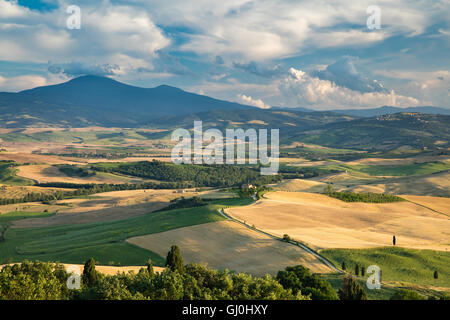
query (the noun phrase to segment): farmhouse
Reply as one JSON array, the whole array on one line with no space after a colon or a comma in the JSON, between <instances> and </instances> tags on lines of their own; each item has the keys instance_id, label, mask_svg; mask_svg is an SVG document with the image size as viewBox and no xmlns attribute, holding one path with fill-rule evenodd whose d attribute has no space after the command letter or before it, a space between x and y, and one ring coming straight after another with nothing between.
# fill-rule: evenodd
<instances>
[{"instance_id":1,"label":"farmhouse","mask_svg":"<svg viewBox=\"0 0 450 320\"><path fill-rule=\"evenodd\" d=\"M243 184L241 187L242 190L246 190L255 188L255 186L251 184Z\"/></svg>"}]
</instances>

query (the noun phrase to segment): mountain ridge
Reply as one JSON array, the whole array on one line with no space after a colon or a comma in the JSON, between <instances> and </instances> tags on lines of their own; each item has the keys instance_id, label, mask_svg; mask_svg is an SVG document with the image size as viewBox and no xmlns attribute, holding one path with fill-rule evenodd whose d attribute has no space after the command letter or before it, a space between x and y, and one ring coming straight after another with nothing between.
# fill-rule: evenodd
<instances>
[{"instance_id":1,"label":"mountain ridge","mask_svg":"<svg viewBox=\"0 0 450 320\"><path fill-rule=\"evenodd\" d=\"M128 85L112 79L98 76L82 76L60 84L39 87L22 91L17 93L0 93L0 124L10 127L37 125L88 126L89 125L118 126L137 126L144 122L164 116L180 115L195 112L202 112L217 109L256 109L256 107L249 106L217 99L206 96L188 92L178 88L167 85L161 85L154 88L142 88Z\"/></svg>"}]
</instances>

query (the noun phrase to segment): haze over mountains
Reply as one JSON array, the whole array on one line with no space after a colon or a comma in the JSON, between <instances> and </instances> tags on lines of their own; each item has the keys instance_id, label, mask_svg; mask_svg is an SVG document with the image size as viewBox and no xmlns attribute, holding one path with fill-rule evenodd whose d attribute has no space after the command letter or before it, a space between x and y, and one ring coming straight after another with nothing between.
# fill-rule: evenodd
<instances>
[{"instance_id":1,"label":"haze over mountains","mask_svg":"<svg viewBox=\"0 0 450 320\"><path fill-rule=\"evenodd\" d=\"M128 128L137 127L155 127L169 130L180 127L192 128L194 120L202 120L205 128L216 128L223 130L230 127L249 128L279 128L282 143L300 141L338 148L373 149L393 149L405 146L413 148L447 148L450 135L450 117L447 110L431 107L412 108L404 109L389 107L361 110L315 111L301 108L284 109L280 108L263 109L220 100L187 92L177 88L164 85L149 89L130 86L108 78L93 76L83 76L61 84L36 88L16 93L0 93L0 126L4 128L23 128L28 126L43 127L78 127L95 126ZM410 113L414 111L424 111L429 114ZM379 115L394 113L398 111L404 112L383 116ZM438 115L432 113L443 113Z\"/></svg>"}]
</instances>

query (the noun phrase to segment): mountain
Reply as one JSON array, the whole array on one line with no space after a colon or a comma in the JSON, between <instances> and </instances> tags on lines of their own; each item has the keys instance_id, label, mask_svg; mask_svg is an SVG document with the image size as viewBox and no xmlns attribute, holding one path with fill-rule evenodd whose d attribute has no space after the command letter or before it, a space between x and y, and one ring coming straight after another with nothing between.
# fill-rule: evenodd
<instances>
[{"instance_id":1,"label":"mountain","mask_svg":"<svg viewBox=\"0 0 450 320\"><path fill-rule=\"evenodd\" d=\"M410 113L440 114L445 115L450 115L450 109L429 106L413 107L401 108L389 106L383 106L383 107L367 109L351 109L337 110L333 110L333 112L357 117L373 117L383 115L399 113L405 112Z\"/></svg>"},{"instance_id":2,"label":"mountain","mask_svg":"<svg viewBox=\"0 0 450 320\"><path fill-rule=\"evenodd\" d=\"M128 85L109 78L94 76L82 76L61 84L36 88L15 93L0 93L0 125L7 127L44 126L91 126L89 125L132 127L137 126L164 116L176 116L196 112L201 112L219 109L231 110L236 109L256 109L256 108L183 91L174 87L163 85L153 88L142 88Z\"/></svg>"}]
</instances>

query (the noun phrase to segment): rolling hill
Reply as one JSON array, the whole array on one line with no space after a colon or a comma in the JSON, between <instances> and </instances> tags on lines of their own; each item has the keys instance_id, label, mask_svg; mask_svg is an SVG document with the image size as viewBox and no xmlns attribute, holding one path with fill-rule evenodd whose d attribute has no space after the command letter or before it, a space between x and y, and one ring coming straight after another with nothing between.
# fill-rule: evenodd
<instances>
[{"instance_id":1,"label":"rolling hill","mask_svg":"<svg viewBox=\"0 0 450 320\"><path fill-rule=\"evenodd\" d=\"M445 115L450 115L450 108L442 108L440 107L428 106L408 107L404 108L388 106L377 107L379 108L357 109L343 109L329 110L334 113L346 115L354 117L373 117L383 115L399 113L405 112L412 113L440 114ZM289 108L275 107L270 108L288 111L294 111L313 112L314 110L306 108L300 107Z\"/></svg>"},{"instance_id":2,"label":"rolling hill","mask_svg":"<svg viewBox=\"0 0 450 320\"><path fill-rule=\"evenodd\" d=\"M392 150L400 148L405 149L430 149L439 148L444 149L449 147L450 133L450 116L444 115L436 115L416 113L399 113L395 114L368 118L358 119L345 122L336 122L324 125L311 130L307 130L291 137L290 140L318 144L323 146L365 150Z\"/></svg>"},{"instance_id":3,"label":"rolling hill","mask_svg":"<svg viewBox=\"0 0 450 320\"><path fill-rule=\"evenodd\" d=\"M357 117L371 117L390 114L401 113L403 112L414 113L439 114L444 115L450 115L450 109L443 108L430 106L411 107L403 108L388 106L382 106L384 107L365 109L353 109L337 110L333 110L333 112Z\"/></svg>"}]
</instances>

